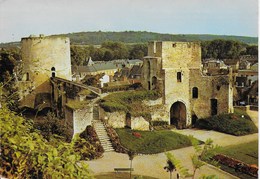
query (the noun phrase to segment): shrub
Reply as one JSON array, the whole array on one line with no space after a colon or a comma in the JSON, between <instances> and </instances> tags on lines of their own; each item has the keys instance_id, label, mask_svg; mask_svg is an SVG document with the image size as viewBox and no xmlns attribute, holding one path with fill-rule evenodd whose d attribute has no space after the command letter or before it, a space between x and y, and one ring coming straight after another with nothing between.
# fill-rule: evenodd
<instances>
[{"instance_id":1,"label":"shrub","mask_svg":"<svg viewBox=\"0 0 260 179\"><path fill-rule=\"evenodd\" d=\"M96 132L92 126L87 126L85 130L78 136L80 137L79 142L78 140L75 149L77 149L75 150L81 154L81 158L82 160L89 159L93 159L101 157L104 152L104 150L98 137ZM91 148L92 150L89 149ZM92 145L89 145L90 144Z\"/></svg>"},{"instance_id":2,"label":"shrub","mask_svg":"<svg viewBox=\"0 0 260 179\"><path fill-rule=\"evenodd\" d=\"M243 135L254 133L258 132L257 128L253 122L251 121L249 116L248 115L244 115L244 117L239 113L235 113L233 114L224 114L213 116L212 117L198 120L196 124L195 125L196 127L205 129L214 130L238 136Z\"/></svg>"},{"instance_id":3,"label":"shrub","mask_svg":"<svg viewBox=\"0 0 260 179\"><path fill-rule=\"evenodd\" d=\"M0 175L10 178L81 178L87 178L91 176L88 171L88 167L86 164L79 162L80 156L74 152L73 143L66 143L51 137L49 142L45 140L39 132L33 128L32 124L25 120L24 118L17 116L4 107L0 108L0 120L1 142L0 151L1 153L0 164L1 162Z\"/></svg>"},{"instance_id":4,"label":"shrub","mask_svg":"<svg viewBox=\"0 0 260 179\"><path fill-rule=\"evenodd\" d=\"M161 126L168 125L168 122L166 121L151 121L151 125L154 126Z\"/></svg>"},{"instance_id":5,"label":"shrub","mask_svg":"<svg viewBox=\"0 0 260 179\"><path fill-rule=\"evenodd\" d=\"M72 136L71 132L70 134L70 129L64 123L62 120L57 118L54 113L49 112L46 117L45 117L42 119L38 119L34 120L34 125L33 123L34 128L38 129L41 133L44 138L48 140L54 135L57 135L64 139L64 141L70 142L69 141L71 140Z\"/></svg>"}]
</instances>

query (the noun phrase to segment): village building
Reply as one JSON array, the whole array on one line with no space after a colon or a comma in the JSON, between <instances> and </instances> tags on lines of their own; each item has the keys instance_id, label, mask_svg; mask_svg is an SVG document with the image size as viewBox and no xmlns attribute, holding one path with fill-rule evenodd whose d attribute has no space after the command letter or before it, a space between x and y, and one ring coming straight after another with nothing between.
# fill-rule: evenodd
<instances>
[{"instance_id":1,"label":"village building","mask_svg":"<svg viewBox=\"0 0 260 179\"><path fill-rule=\"evenodd\" d=\"M91 57L88 61L86 66L74 66L72 69L73 76L73 80L76 80L76 76L80 76L79 77L80 80L84 78L85 76L90 75L95 75L104 73L105 74L110 76L110 78L112 78L115 74L118 70L119 71L125 67L130 68L131 68L135 65L140 65L142 64L142 60L137 59L129 60L125 59L108 61L93 61L92 62ZM110 79L111 82L112 79Z\"/></svg>"},{"instance_id":2,"label":"village building","mask_svg":"<svg viewBox=\"0 0 260 179\"><path fill-rule=\"evenodd\" d=\"M204 59L202 65L203 63L203 67L202 70L203 74L209 75L213 75L226 74L228 73L228 66L226 65L225 64L222 60L216 59Z\"/></svg>"}]
</instances>

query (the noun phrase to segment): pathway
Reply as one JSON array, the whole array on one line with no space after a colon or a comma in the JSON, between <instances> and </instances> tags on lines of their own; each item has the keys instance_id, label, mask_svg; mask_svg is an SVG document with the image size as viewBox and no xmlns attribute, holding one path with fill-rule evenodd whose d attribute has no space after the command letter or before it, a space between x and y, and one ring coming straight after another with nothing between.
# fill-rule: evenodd
<instances>
[{"instance_id":1,"label":"pathway","mask_svg":"<svg viewBox=\"0 0 260 179\"><path fill-rule=\"evenodd\" d=\"M133 162L134 174L139 175L143 175L152 176L161 179L165 179L169 178L169 174L163 168L166 164L166 157L164 153L158 153L160 154L146 155L139 155L134 158ZM220 132L203 130L186 129L184 130L173 130L176 132L186 135L192 135L197 138L203 141L209 138L213 139L214 143L221 146L225 146L239 144L252 141L258 139L258 134L253 134L239 137L221 133ZM108 152L100 159L87 162L94 175L99 174L110 172L114 172L114 168L121 167L129 167L130 161L128 155L114 152ZM174 154L176 158L180 160L185 167L192 171L192 163L190 157L194 152L193 147L189 147L185 148L169 151ZM210 165L205 165L196 173L196 178L204 174L215 174L220 178L227 179L238 178L231 175ZM253 114L248 114L257 122L258 111L256 115L255 111ZM175 173L173 179L177 178Z\"/></svg>"}]
</instances>

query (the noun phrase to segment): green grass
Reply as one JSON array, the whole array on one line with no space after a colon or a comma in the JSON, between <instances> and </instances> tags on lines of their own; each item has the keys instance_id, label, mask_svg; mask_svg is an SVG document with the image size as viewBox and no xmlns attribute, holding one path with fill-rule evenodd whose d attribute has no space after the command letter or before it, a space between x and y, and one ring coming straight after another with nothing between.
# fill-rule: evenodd
<instances>
[{"instance_id":1,"label":"green grass","mask_svg":"<svg viewBox=\"0 0 260 179\"><path fill-rule=\"evenodd\" d=\"M84 108L85 107L89 104L89 101L84 101L70 100L71 101L67 101L69 102L65 104L70 108L75 110Z\"/></svg>"},{"instance_id":2,"label":"green grass","mask_svg":"<svg viewBox=\"0 0 260 179\"><path fill-rule=\"evenodd\" d=\"M236 145L234 145L226 147L221 148L220 153L228 156L233 158L244 162L248 164L254 164L258 165L258 142L257 140L252 142ZM221 164L218 164L218 167L219 165L221 169L225 171L242 179L254 179L257 178L240 172L236 172L235 169Z\"/></svg>"},{"instance_id":3,"label":"green grass","mask_svg":"<svg viewBox=\"0 0 260 179\"><path fill-rule=\"evenodd\" d=\"M151 111L149 111L149 107L142 103L143 100L149 100L156 99L160 96L159 95L156 91L150 91L143 90L139 91L128 91L113 93L103 98L103 99L100 105L105 111L109 112L122 111L131 113L132 116L141 116L148 120L151 118L150 116Z\"/></svg>"},{"instance_id":4,"label":"green grass","mask_svg":"<svg viewBox=\"0 0 260 179\"><path fill-rule=\"evenodd\" d=\"M129 129L116 129L117 134L118 133L120 140L121 144L128 149L138 153L146 154L150 154L159 153L167 151L181 148L190 146L192 145L190 140L188 136L183 135L176 133L172 131L163 131L165 130L159 131L133 131ZM141 134L140 138L135 137L132 133L137 132Z\"/></svg>"},{"instance_id":5,"label":"green grass","mask_svg":"<svg viewBox=\"0 0 260 179\"><path fill-rule=\"evenodd\" d=\"M250 118L244 111L240 110L235 110L234 114L222 114L203 119L198 120L196 124L196 127L204 129L214 130L225 133L238 136L250 134L258 132L258 129Z\"/></svg>"},{"instance_id":6,"label":"green grass","mask_svg":"<svg viewBox=\"0 0 260 179\"><path fill-rule=\"evenodd\" d=\"M125 172L122 172L118 173L107 173L100 175L96 175L95 178L98 179L125 179L130 178L130 174ZM156 178L148 176L143 176L135 175L133 174L134 172L132 174L132 178L133 178L137 177L136 178L140 177L140 179L156 179Z\"/></svg>"},{"instance_id":7,"label":"green grass","mask_svg":"<svg viewBox=\"0 0 260 179\"><path fill-rule=\"evenodd\" d=\"M231 157L242 161L248 164L254 164L258 165L258 142L257 140L252 142L236 145L234 145L222 148L220 152L221 153Z\"/></svg>"}]
</instances>

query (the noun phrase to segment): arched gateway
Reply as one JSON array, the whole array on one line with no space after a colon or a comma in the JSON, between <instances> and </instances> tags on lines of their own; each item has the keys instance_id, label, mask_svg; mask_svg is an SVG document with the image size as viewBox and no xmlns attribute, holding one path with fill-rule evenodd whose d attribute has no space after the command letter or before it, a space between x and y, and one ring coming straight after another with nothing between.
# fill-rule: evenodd
<instances>
[{"instance_id":1,"label":"arched gateway","mask_svg":"<svg viewBox=\"0 0 260 179\"><path fill-rule=\"evenodd\" d=\"M171 106L170 113L170 123L171 125L175 125L177 127L175 128L181 129L186 127L186 108L185 104L179 101L177 102L176 102Z\"/></svg>"}]
</instances>

